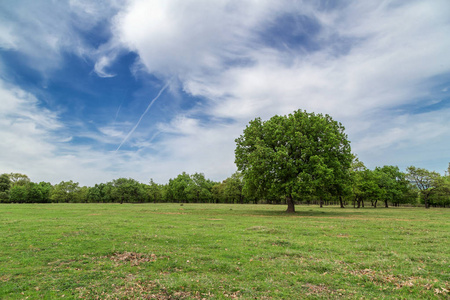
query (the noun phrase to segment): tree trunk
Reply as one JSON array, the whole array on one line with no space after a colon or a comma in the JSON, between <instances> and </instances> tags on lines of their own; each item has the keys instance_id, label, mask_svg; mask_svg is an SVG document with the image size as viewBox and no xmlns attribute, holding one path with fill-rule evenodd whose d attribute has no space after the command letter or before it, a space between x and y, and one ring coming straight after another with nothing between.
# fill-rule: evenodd
<instances>
[{"instance_id":1,"label":"tree trunk","mask_svg":"<svg viewBox=\"0 0 450 300\"><path fill-rule=\"evenodd\" d=\"M342 198L342 196L339 196L340 207L343 208L345 208L344 205Z\"/></svg>"},{"instance_id":2,"label":"tree trunk","mask_svg":"<svg viewBox=\"0 0 450 300\"><path fill-rule=\"evenodd\" d=\"M292 195L290 195L286 197L286 202L288 206L287 211L285 212L291 213L295 213L295 205L293 200Z\"/></svg>"},{"instance_id":3,"label":"tree trunk","mask_svg":"<svg viewBox=\"0 0 450 300\"><path fill-rule=\"evenodd\" d=\"M388 200L385 200L385 207L388 208Z\"/></svg>"},{"instance_id":4,"label":"tree trunk","mask_svg":"<svg viewBox=\"0 0 450 300\"><path fill-rule=\"evenodd\" d=\"M364 208L364 201L365 200L361 199L362 208Z\"/></svg>"},{"instance_id":5,"label":"tree trunk","mask_svg":"<svg viewBox=\"0 0 450 300\"><path fill-rule=\"evenodd\" d=\"M375 200L373 205L374 207L375 209L377 205L377 201L379 200Z\"/></svg>"},{"instance_id":6,"label":"tree trunk","mask_svg":"<svg viewBox=\"0 0 450 300\"><path fill-rule=\"evenodd\" d=\"M320 209L321 208L323 208L323 201L321 197L319 200Z\"/></svg>"}]
</instances>

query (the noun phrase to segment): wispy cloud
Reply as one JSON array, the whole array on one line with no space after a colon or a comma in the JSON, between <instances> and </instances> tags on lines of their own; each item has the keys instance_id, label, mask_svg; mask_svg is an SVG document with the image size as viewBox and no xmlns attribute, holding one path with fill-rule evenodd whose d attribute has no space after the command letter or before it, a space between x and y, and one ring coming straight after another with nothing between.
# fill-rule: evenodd
<instances>
[{"instance_id":1,"label":"wispy cloud","mask_svg":"<svg viewBox=\"0 0 450 300\"><path fill-rule=\"evenodd\" d=\"M94 69L95 73L100 77L104 78L108 78L116 76L116 74L108 73L105 69L110 66L111 62L116 58L114 57L110 57L102 56L95 64Z\"/></svg>"},{"instance_id":2,"label":"wispy cloud","mask_svg":"<svg viewBox=\"0 0 450 300\"><path fill-rule=\"evenodd\" d=\"M125 137L117 148L116 151L116 153L129 138L134 132L141 122L143 118L147 113L150 109L155 101L161 96L164 91L169 85L171 81L168 81L160 90L156 96L150 101L145 111L144 111L135 125Z\"/></svg>"}]
</instances>

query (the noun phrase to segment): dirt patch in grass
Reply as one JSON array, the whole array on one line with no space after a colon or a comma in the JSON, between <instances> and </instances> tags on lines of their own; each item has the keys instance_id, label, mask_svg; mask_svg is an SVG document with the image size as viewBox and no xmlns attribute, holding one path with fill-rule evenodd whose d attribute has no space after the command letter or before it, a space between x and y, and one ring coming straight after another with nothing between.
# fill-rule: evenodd
<instances>
[{"instance_id":1,"label":"dirt patch in grass","mask_svg":"<svg viewBox=\"0 0 450 300\"><path fill-rule=\"evenodd\" d=\"M308 292L306 292L306 295L322 295L320 294L334 295L338 293L337 291L333 290L322 284L318 285L308 283L302 286L308 289ZM339 295L342 295L342 293L339 293Z\"/></svg>"},{"instance_id":2,"label":"dirt patch in grass","mask_svg":"<svg viewBox=\"0 0 450 300\"><path fill-rule=\"evenodd\" d=\"M394 285L394 289L409 288L416 287L420 287L427 290L433 290L436 295L441 294L445 296L449 293L450 288L450 284L446 283L445 286L437 287L435 285L438 281L437 279L431 280L431 279L415 276L403 278L402 276L398 276L390 274L386 272L381 271L377 271L370 269L364 269L362 270L356 270L350 271L351 274L362 278L366 278L375 285L380 286L387 284Z\"/></svg>"},{"instance_id":3,"label":"dirt patch in grass","mask_svg":"<svg viewBox=\"0 0 450 300\"><path fill-rule=\"evenodd\" d=\"M109 257L112 261L119 263L125 263L130 262L132 266L136 266L142 263L156 261L157 258L155 254L153 254L149 255L140 253L132 252L125 252L123 253L115 253Z\"/></svg>"},{"instance_id":4,"label":"dirt patch in grass","mask_svg":"<svg viewBox=\"0 0 450 300\"><path fill-rule=\"evenodd\" d=\"M154 281L131 281L130 277L126 277L123 285L113 285L113 290L109 292L105 291L100 293L93 292L85 288L80 288L76 290L79 292L79 298L86 299L156 299L160 300L191 299L209 299L215 296L209 293L204 293L184 291L169 291L165 288L160 286L158 282Z\"/></svg>"}]
</instances>

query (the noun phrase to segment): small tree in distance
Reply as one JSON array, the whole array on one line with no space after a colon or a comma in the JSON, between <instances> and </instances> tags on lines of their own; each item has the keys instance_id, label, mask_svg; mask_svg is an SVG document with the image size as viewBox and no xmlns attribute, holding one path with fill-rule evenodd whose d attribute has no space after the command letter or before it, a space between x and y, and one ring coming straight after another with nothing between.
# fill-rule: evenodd
<instances>
[{"instance_id":1,"label":"small tree in distance","mask_svg":"<svg viewBox=\"0 0 450 300\"><path fill-rule=\"evenodd\" d=\"M341 193L349 181L349 172L352 160L350 145L341 123L336 122L328 115L309 113L305 111L298 110L287 116L275 116L264 122L259 117L249 123L240 137L236 139L235 162L245 179L246 190L255 195L268 198L274 195L285 195L288 207L286 212L295 212L294 197L310 195L316 195L322 199L325 193Z\"/></svg>"}]
</instances>

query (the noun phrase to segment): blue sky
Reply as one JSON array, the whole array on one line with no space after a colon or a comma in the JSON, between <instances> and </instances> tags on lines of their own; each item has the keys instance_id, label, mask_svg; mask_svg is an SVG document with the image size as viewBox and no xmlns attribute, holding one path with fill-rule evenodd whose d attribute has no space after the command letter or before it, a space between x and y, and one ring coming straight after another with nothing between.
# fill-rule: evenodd
<instances>
[{"instance_id":1,"label":"blue sky","mask_svg":"<svg viewBox=\"0 0 450 300\"><path fill-rule=\"evenodd\" d=\"M47 0L21 1L0 1L0 173L18 172L27 174L33 181L51 181L74 180L86 186L122 177L131 177L145 183L152 179L161 184L183 172L201 172L213 180L223 180L235 171L234 159L235 139L240 135L248 122L256 117L267 119L276 114L288 114L297 109L329 114L345 126L354 152L367 166L398 165L402 170L411 165L444 173L450 160L450 2L445 0L415 1L287 1L279 0L161 1L131 0L125 1Z\"/></svg>"}]
</instances>

